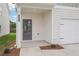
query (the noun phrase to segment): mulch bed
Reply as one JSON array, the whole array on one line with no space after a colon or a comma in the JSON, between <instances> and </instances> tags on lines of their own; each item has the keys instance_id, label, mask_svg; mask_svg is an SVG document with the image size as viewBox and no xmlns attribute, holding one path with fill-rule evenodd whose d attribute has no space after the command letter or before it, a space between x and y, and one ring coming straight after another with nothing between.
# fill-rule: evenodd
<instances>
[{"instance_id":1,"label":"mulch bed","mask_svg":"<svg viewBox=\"0 0 79 59\"><path fill-rule=\"evenodd\" d=\"M10 49L10 53L3 54L3 56L19 56L20 54L20 48L15 48L11 50Z\"/></svg>"},{"instance_id":2,"label":"mulch bed","mask_svg":"<svg viewBox=\"0 0 79 59\"><path fill-rule=\"evenodd\" d=\"M0 48L0 56L2 56L4 52L4 51L6 48L10 48L14 46L16 44L15 40L10 42L9 42L4 45L1 45Z\"/></svg>"},{"instance_id":3,"label":"mulch bed","mask_svg":"<svg viewBox=\"0 0 79 59\"><path fill-rule=\"evenodd\" d=\"M65 48L58 44L52 44L50 45L44 46L40 46L40 49L42 50L46 50L55 49L53 50L57 49L55 50L59 49L63 49Z\"/></svg>"}]
</instances>

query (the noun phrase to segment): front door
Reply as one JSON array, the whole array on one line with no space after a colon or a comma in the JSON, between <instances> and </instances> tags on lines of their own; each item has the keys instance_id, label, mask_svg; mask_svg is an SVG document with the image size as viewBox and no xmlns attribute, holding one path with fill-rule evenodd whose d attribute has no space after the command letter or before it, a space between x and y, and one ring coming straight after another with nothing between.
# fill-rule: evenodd
<instances>
[{"instance_id":1,"label":"front door","mask_svg":"<svg viewBox=\"0 0 79 59\"><path fill-rule=\"evenodd\" d=\"M30 19L23 19L23 40L32 40L32 20Z\"/></svg>"}]
</instances>

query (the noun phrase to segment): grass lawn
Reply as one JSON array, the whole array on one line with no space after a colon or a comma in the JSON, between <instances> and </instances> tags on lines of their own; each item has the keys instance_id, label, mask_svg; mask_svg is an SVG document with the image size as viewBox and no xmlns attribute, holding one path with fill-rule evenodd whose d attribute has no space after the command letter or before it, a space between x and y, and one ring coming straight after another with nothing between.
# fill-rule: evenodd
<instances>
[{"instance_id":1,"label":"grass lawn","mask_svg":"<svg viewBox=\"0 0 79 59\"><path fill-rule=\"evenodd\" d=\"M16 38L16 33L11 33L9 34L8 34L4 36L0 37L0 55L4 50L5 48L9 48L15 44Z\"/></svg>"}]
</instances>

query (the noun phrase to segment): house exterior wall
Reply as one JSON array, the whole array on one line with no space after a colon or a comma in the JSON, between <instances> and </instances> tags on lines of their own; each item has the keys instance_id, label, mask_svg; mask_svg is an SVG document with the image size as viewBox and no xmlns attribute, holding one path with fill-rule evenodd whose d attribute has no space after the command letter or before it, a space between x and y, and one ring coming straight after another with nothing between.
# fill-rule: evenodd
<instances>
[{"instance_id":1,"label":"house exterior wall","mask_svg":"<svg viewBox=\"0 0 79 59\"><path fill-rule=\"evenodd\" d=\"M49 42L53 41L52 40L52 9L51 11L47 11L46 13L43 14L43 13L38 14L40 13L26 13L24 14L23 12L22 16L22 19L32 19L32 40L45 40ZM39 35L36 34L39 33Z\"/></svg>"},{"instance_id":2,"label":"house exterior wall","mask_svg":"<svg viewBox=\"0 0 79 59\"><path fill-rule=\"evenodd\" d=\"M44 39L48 42L52 43L52 37L53 39L52 32L52 21L53 19L52 10L49 11L44 14L44 29L45 27Z\"/></svg>"},{"instance_id":3,"label":"house exterior wall","mask_svg":"<svg viewBox=\"0 0 79 59\"><path fill-rule=\"evenodd\" d=\"M9 28L9 21L10 17L9 19L9 13L7 4L3 3L1 4L0 2L0 10L1 8L0 13L0 21L1 29L0 36L2 36L8 34L10 29Z\"/></svg>"},{"instance_id":4,"label":"house exterior wall","mask_svg":"<svg viewBox=\"0 0 79 59\"><path fill-rule=\"evenodd\" d=\"M73 40L75 43L77 41L78 44L79 40L76 40L76 38L75 41L74 40L74 39L72 40L71 39L67 40L67 39L59 39L63 36L61 36L62 33L60 27L61 25L59 24L63 23L60 21L66 20L68 20L70 23L73 22L73 19L75 23L77 20L77 23L73 24L74 27L76 25L79 26L78 21L79 22L78 18L79 20L79 15L78 17L79 13L78 9L71 7L73 8L70 8L62 6L62 9L61 6L54 8L54 20L55 18L54 22L54 26L55 24L53 31L54 29L54 35L55 35L52 41L52 42L57 43L58 43L62 44L60 43L65 44L63 41L67 41L66 40L69 42L69 40L71 40L73 43ZM76 37L75 35L70 34L71 36L75 38ZM66 30L67 29L62 30L65 32ZM64 23L66 21L62 22ZM69 25L73 26L71 24ZM69 26L68 24L67 27ZM63 25L62 24L62 26L63 26ZM75 28L76 28L77 27L75 27ZM77 28L78 30L78 27ZM72 29L71 30L72 32ZM75 31L76 33L76 30ZM77 31L77 33L78 33L78 32ZM74 32L74 34L75 34L75 33ZM66 43L66 44L67 44L67 43Z\"/></svg>"},{"instance_id":5,"label":"house exterior wall","mask_svg":"<svg viewBox=\"0 0 79 59\"><path fill-rule=\"evenodd\" d=\"M40 13L22 13L22 20L25 19L32 19L32 40L44 40L44 22L43 15ZM36 34L39 33L39 35Z\"/></svg>"},{"instance_id":6,"label":"house exterior wall","mask_svg":"<svg viewBox=\"0 0 79 59\"><path fill-rule=\"evenodd\" d=\"M32 40L45 40L49 42L55 44L53 43L57 44L61 44L62 39L59 38L61 38L60 35L61 34L60 29L61 19L65 18L68 19L66 18L70 19L68 18L73 19L79 19L79 9L78 9L71 7L72 8L68 7L64 8L66 7L64 5L61 9L61 6L57 7L53 6L55 7L52 7L52 10L43 14L33 13L22 13L20 9L19 8L19 13L18 14L22 15L20 17L20 21L19 23L17 19L17 35L18 39L17 37L17 42L19 42L19 44L16 44L20 47L21 46L21 42L23 39L23 33L22 32L23 28L23 24L22 26L23 22L23 19L32 19L32 23L33 21L32 25L33 29L32 27L32 33L33 31L32 36ZM38 32L40 35L37 35ZM74 41L73 39L72 41Z\"/></svg>"},{"instance_id":7,"label":"house exterior wall","mask_svg":"<svg viewBox=\"0 0 79 59\"><path fill-rule=\"evenodd\" d=\"M28 12L24 12L20 9L22 8L18 8L18 13L20 16L20 20L19 22L17 17L17 24L16 22L17 26L17 30L16 33L17 31L16 35L17 33L16 40L17 38L16 43L18 48L21 47L21 43L23 40L23 19L32 19L32 40L47 40L45 41L51 42L52 40L52 10L50 11L48 11L44 13L34 13L30 12L32 13ZM39 35L36 34L39 33Z\"/></svg>"}]
</instances>

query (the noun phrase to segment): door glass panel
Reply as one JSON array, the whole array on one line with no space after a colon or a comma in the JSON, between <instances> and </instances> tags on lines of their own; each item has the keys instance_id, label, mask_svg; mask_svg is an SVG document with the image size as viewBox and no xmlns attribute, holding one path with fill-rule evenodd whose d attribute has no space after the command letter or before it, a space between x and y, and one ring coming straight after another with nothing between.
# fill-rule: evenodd
<instances>
[{"instance_id":1,"label":"door glass panel","mask_svg":"<svg viewBox=\"0 0 79 59\"><path fill-rule=\"evenodd\" d=\"M27 20L24 24L24 32L30 32L32 28L31 25L31 21Z\"/></svg>"},{"instance_id":2,"label":"door glass panel","mask_svg":"<svg viewBox=\"0 0 79 59\"><path fill-rule=\"evenodd\" d=\"M27 32L27 24L24 24L24 32Z\"/></svg>"},{"instance_id":3,"label":"door glass panel","mask_svg":"<svg viewBox=\"0 0 79 59\"><path fill-rule=\"evenodd\" d=\"M27 26L27 31L30 32L31 30L31 21L28 21Z\"/></svg>"}]
</instances>

